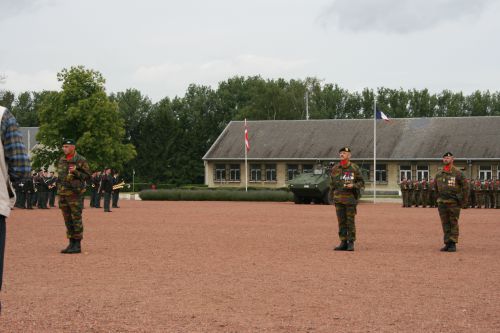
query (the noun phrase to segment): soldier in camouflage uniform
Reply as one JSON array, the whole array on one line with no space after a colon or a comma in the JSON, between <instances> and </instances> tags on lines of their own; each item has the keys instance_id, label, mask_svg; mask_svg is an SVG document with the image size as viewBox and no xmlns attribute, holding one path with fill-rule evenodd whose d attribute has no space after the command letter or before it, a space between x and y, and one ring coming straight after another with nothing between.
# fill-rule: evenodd
<instances>
[{"instance_id":1,"label":"soldier in camouflage uniform","mask_svg":"<svg viewBox=\"0 0 500 333\"><path fill-rule=\"evenodd\" d=\"M490 207L488 208L495 208L496 204L496 198L495 181L494 179L490 179L489 184L489 197Z\"/></svg>"},{"instance_id":2,"label":"soldier in camouflage uniform","mask_svg":"<svg viewBox=\"0 0 500 333\"><path fill-rule=\"evenodd\" d=\"M339 228L339 237L341 241L340 245L333 249L337 251L354 251L354 243L356 239L355 220L357 202L360 196L360 192L364 187L364 181L361 173L361 169L354 163L350 162L351 152L350 148L344 147L339 150L340 158L340 163L332 168L330 176L330 189L335 205Z\"/></svg>"},{"instance_id":3,"label":"soldier in camouflage uniform","mask_svg":"<svg viewBox=\"0 0 500 333\"><path fill-rule=\"evenodd\" d=\"M414 188L413 183L411 179L408 179L408 207L412 207L414 203Z\"/></svg>"},{"instance_id":4,"label":"soldier in camouflage uniform","mask_svg":"<svg viewBox=\"0 0 500 333\"><path fill-rule=\"evenodd\" d=\"M429 188L427 180L424 178L421 182L421 199L422 207L425 208L427 207L429 199Z\"/></svg>"},{"instance_id":5,"label":"soldier in camouflage uniform","mask_svg":"<svg viewBox=\"0 0 500 333\"><path fill-rule=\"evenodd\" d=\"M440 251L452 252L456 252L456 243L458 242L459 230L458 220L465 195L465 192L469 190L465 181L465 176L462 171L457 168L453 165L454 158L452 153L448 152L443 155L443 160L444 166L442 170L438 172L435 178L436 182L436 188L438 209L443 229L445 246Z\"/></svg>"},{"instance_id":6,"label":"soldier in camouflage uniform","mask_svg":"<svg viewBox=\"0 0 500 333\"><path fill-rule=\"evenodd\" d=\"M67 231L67 237L69 240L69 244L61 253L81 253L81 240L83 236L82 209L81 202L82 190L86 180L90 178L89 166L85 158L76 152L74 140L68 139L63 142L63 151L65 155L59 160L58 167L58 182L59 206L62 211Z\"/></svg>"},{"instance_id":7,"label":"soldier in camouflage uniform","mask_svg":"<svg viewBox=\"0 0 500 333\"><path fill-rule=\"evenodd\" d=\"M421 185L419 181L415 179L413 187L415 208L416 207L420 207L419 206L421 203Z\"/></svg>"},{"instance_id":8,"label":"soldier in camouflage uniform","mask_svg":"<svg viewBox=\"0 0 500 333\"><path fill-rule=\"evenodd\" d=\"M500 209L500 179L496 179L494 187L496 188L494 190L496 194L496 202L495 207L496 209Z\"/></svg>"},{"instance_id":9,"label":"soldier in camouflage uniform","mask_svg":"<svg viewBox=\"0 0 500 333\"><path fill-rule=\"evenodd\" d=\"M483 206L483 201L481 187L481 182L479 179L475 179L477 180L474 183L474 192L476 208L481 208L482 204Z\"/></svg>"},{"instance_id":10,"label":"soldier in camouflage uniform","mask_svg":"<svg viewBox=\"0 0 500 333\"><path fill-rule=\"evenodd\" d=\"M430 178L429 185L429 204L431 208L437 207L436 206L436 197L435 184L435 180L432 178Z\"/></svg>"},{"instance_id":11,"label":"soldier in camouflage uniform","mask_svg":"<svg viewBox=\"0 0 500 333\"><path fill-rule=\"evenodd\" d=\"M482 184L482 190L483 196L484 208L490 208L490 198L489 191L490 193L489 186L489 180L487 179L486 178Z\"/></svg>"},{"instance_id":12,"label":"soldier in camouflage uniform","mask_svg":"<svg viewBox=\"0 0 500 333\"><path fill-rule=\"evenodd\" d=\"M409 207L409 189L408 182L406 178L403 178L400 184L400 188L402 193L403 207Z\"/></svg>"}]
</instances>

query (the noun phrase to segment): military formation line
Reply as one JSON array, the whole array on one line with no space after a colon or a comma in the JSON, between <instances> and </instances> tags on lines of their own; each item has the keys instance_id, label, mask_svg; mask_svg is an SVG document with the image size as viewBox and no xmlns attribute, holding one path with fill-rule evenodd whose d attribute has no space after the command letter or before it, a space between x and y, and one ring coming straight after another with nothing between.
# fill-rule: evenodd
<instances>
[{"instance_id":1,"label":"military formation line","mask_svg":"<svg viewBox=\"0 0 500 333\"><path fill-rule=\"evenodd\" d=\"M432 177L428 182L426 179L420 180L410 180L403 178L399 184L402 195L402 207L437 207L436 183ZM493 208L500 209L500 179L489 179L483 180L477 179L472 181L467 180L469 189L467 198L465 198L463 208Z\"/></svg>"},{"instance_id":2,"label":"military formation line","mask_svg":"<svg viewBox=\"0 0 500 333\"><path fill-rule=\"evenodd\" d=\"M47 209L56 207L57 186L58 178L54 172L47 172L47 170L39 170L30 177L12 182L16 193L16 199L15 208L30 209L36 208L41 209ZM84 183L82 189L82 193L90 191L90 208L102 208L101 203L103 200L104 212L111 212L110 208L119 208L118 204L120 191L124 188L125 182L120 177L118 172L112 173L110 168L100 171L94 171L90 180ZM81 197L82 203L82 208L84 205L84 196Z\"/></svg>"}]
</instances>

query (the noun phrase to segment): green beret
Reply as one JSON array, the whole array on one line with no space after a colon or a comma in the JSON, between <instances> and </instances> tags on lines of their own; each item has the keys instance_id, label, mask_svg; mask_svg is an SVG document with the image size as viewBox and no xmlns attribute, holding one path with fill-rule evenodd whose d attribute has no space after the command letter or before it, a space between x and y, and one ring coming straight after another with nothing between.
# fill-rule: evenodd
<instances>
[{"instance_id":1,"label":"green beret","mask_svg":"<svg viewBox=\"0 0 500 333\"><path fill-rule=\"evenodd\" d=\"M339 151L339 153L344 151L347 152L351 152L351 149L348 147L342 147Z\"/></svg>"},{"instance_id":2,"label":"green beret","mask_svg":"<svg viewBox=\"0 0 500 333\"><path fill-rule=\"evenodd\" d=\"M450 152L446 152L443 156L444 157L452 156L454 155Z\"/></svg>"}]
</instances>

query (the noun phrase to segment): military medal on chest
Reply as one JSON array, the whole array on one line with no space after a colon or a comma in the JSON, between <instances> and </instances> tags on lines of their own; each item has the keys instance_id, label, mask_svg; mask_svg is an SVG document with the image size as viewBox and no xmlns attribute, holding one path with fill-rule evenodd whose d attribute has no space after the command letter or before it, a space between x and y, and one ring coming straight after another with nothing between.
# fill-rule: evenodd
<instances>
[{"instance_id":1,"label":"military medal on chest","mask_svg":"<svg viewBox=\"0 0 500 333\"><path fill-rule=\"evenodd\" d=\"M451 187L455 187L456 185L456 177L450 177L448 180L448 186Z\"/></svg>"},{"instance_id":2,"label":"military medal on chest","mask_svg":"<svg viewBox=\"0 0 500 333\"><path fill-rule=\"evenodd\" d=\"M347 186L352 183L354 176L353 178L353 173L349 171L347 171L343 173L343 177L342 178L344 183L344 187L348 187Z\"/></svg>"}]
</instances>

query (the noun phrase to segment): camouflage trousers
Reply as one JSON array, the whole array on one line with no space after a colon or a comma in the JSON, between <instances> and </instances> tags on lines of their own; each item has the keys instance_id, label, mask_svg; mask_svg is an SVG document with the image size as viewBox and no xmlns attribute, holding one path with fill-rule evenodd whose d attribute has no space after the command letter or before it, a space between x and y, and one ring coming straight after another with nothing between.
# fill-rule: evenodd
<instances>
[{"instance_id":1,"label":"camouflage trousers","mask_svg":"<svg viewBox=\"0 0 500 333\"><path fill-rule=\"evenodd\" d=\"M63 216L65 223L67 231L67 237L71 239L82 239L83 237L82 207L81 195L78 193L70 195L60 195L59 202L59 207L62 211Z\"/></svg>"},{"instance_id":2,"label":"camouflage trousers","mask_svg":"<svg viewBox=\"0 0 500 333\"><path fill-rule=\"evenodd\" d=\"M355 241L356 239L355 219L356 211L356 205L346 205L338 203L335 203L336 213L338 221L339 230L338 234L341 241Z\"/></svg>"},{"instance_id":3,"label":"camouflage trousers","mask_svg":"<svg viewBox=\"0 0 500 333\"><path fill-rule=\"evenodd\" d=\"M402 193L403 207L410 207L410 205L409 192L407 190L403 190Z\"/></svg>"},{"instance_id":4,"label":"camouflage trousers","mask_svg":"<svg viewBox=\"0 0 500 333\"><path fill-rule=\"evenodd\" d=\"M458 243L459 234L459 230L458 219L459 219L461 206L457 203L438 203L438 210L440 217L442 225L444 236L444 243L453 242Z\"/></svg>"}]
</instances>

